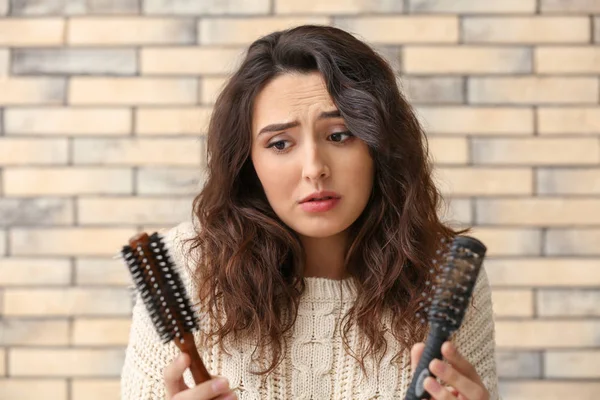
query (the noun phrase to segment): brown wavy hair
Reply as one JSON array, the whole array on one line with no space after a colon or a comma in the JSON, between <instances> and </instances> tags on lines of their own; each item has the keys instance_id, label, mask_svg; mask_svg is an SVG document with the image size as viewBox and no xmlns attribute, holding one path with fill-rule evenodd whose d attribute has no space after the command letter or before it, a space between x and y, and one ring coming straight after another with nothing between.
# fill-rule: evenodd
<instances>
[{"instance_id":1,"label":"brown wavy hair","mask_svg":"<svg viewBox=\"0 0 600 400\"><path fill-rule=\"evenodd\" d=\"M373 191L364 211L349 228L350 239L346 250L345 267L357 289L357 299L343 321L343 339L346 350L359 361L364 372L364 357L383 353L386 348L382 320L386 312L393 316L392 334L406 348L423 339L428 328L415 313L422 309L422 294L428 291L436 251L442 238L448 239L458 233L441 223L437 213L442 199L432 180L426 136L411 107L399 91L393 70L376 51L349 33L331 26L303 25L270 34L258 39L249 46L240 65L227 82L216 100L207 133L207 167L205 185L193 202L193 213L199 223L198 235L192 239L191 250L198 249L198 259L194 278L199 284L198 294L201 302L207 304L210 317L220 322L210 335L222 345L226 335L246 335L254 341L258 349L271 348L268 366L257 373L268 374L283 360L284 335L292 328L296 319L300 296L305 288L302 269L304 254L298 235L278 218L267 200L250 158L254 99L269 81L282 74L319 71L324 78L328 91L350 131L367 144L375 166ZM354 323L363 335L361 351L351 350L347 335Z\"/></svg>"}]
</instances>

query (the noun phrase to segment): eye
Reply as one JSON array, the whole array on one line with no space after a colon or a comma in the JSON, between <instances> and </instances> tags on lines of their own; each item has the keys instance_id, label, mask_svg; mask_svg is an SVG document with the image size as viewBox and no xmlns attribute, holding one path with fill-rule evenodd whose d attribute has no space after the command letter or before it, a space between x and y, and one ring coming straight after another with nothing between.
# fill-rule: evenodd
<instances>
[{"instance_id":1,"label":"eye","mask_svg":"<svg viewBox=\"0 0 600 400\"><path fill-rule=\"evenodd\" d=\"M269 148L275 148L275 152L278 153L284 152L287 148L285 145L285 144L290 142L286 140L280 140L271 143L266 147Z\"/></svg>"},{"instance_id":2,"label":"eye","mask_svg":"<svg viewBox=\"0 0 600 400\"><path fill-rule=\"evenodd\" d=\"M332 138L332 141L337 142L344 142L353 136L350 131L346 131L342 132L337 132L330 135L329 137ZM344 135L348 136L348 139L342 140L342 136Z\"/></svg>"}]
</instances>

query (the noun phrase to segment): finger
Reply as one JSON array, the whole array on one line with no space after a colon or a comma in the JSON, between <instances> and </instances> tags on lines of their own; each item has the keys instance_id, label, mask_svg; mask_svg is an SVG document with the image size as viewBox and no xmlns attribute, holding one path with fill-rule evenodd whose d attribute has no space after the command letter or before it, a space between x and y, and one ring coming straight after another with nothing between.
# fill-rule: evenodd
<instances>
[{"instance_id":1,"label":"finger","mask_svg":"<svg viewBox=\"0 0 600 400\"><path fill-rule=\"evenodd\" d=\"M223 394L214 399L215 400L237 400L238 398L236 394L232 391L229 392L224 394Z\"/></svg>"},{"instance_id":2,"label":"finger","mask_svg":"<svg viewBox=\"0 0 600 400\"><path fill-rule=\"evenodd\" d=\"M219 377L221 378L214 378L200 384L178 395L177 400L187 400L210 399L214 399L221 395L228 394L232 391L226 378Z\"/></svg>"},{"instance_id":3,"label":"finger","mask_svg":"<svg viewBox=\"0 0 600 400\"><path fill-rule=\"evenodd\" d=\"M183 377L184 372L189 365L190 359L188 355L184 353L180 353L180 355L170 364L164 369L164 380L168 399L172 398L176 394L189 388L185 383Z\"/></svg>"},{"instance_id":4,"label":"finger","mask_svg":"<svg viewBox=\"0 0 600 400\"><path fill-rule=\"evenodd\" d=\"M430 394L433 399L438 400L457 400L456 396L437 382L435 378L431 377L427 377L424 381L423 385L425 389Z\"/></svg>"},{"instance_id":5,"label":"finger","mask_svg":"<svg viewBox=\"0 0 600 400\"><path fill-rule=\"evenodd\" d=\"M456 370L470 379L475 382L481 383L480 377L475 369L469 361L460 354L453 343L447 340L442 346L442 354L446 359Z\"/></svg>"},{"instance_id":6,"label":"finger","mask_svg":"<svg viewBox=\"0 0 600 400\"><path fill-rule=\"evenodd\" d=\"M483 399L486 398L485 394L486 392L482 385L473 381L457 371L452 365L447 364L440 360L434 358L429 366L431 372L446 383L450 385L466 398L473 400Z\"/></svg>"},{"instance_id":7,"label":"finger","mask_svg":"<svg viewBox=\"0 0 600 400\"><path fill-rule=\"evenodd\" d=\"M414 345L411 349L411 369L413 372L416 368L423 352L425 345L423 342L419 342Z\"/></svg>"}]
</instances>

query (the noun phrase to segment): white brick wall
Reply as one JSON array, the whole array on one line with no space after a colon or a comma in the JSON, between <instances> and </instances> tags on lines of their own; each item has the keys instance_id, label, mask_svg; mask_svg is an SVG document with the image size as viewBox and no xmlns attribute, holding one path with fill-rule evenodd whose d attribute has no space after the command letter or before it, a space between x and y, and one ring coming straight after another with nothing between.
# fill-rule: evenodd
<instances>
[{"instance_id":1,"label":"white brick wall","mask_svg":"<svg viewBox=\"0 0 600 400\"><path fill-rule=\"evenodd\" d=\"M487 269L492 287L497 326L498 366L503 399L534 399L595 398L600 391L599 343L600 289L600 0L364 0L250 0L211 1L163 0L0 0L0 145L0 386L0 399L96 400L118 398L118 382L130 321L129 275L120 262L111 258L127 238L139 231L170 226L188 217L191 199L202 183L206 129L213 103L227 76L238 65L243 48L261 34L302 23L330 24L346 29L370 43L388 59L398 75L398 83L414 106L428 133L437 182L450 203L441 213L458 226L474 225L474 234L489 246Z\"/></svg>"}]
</instances>

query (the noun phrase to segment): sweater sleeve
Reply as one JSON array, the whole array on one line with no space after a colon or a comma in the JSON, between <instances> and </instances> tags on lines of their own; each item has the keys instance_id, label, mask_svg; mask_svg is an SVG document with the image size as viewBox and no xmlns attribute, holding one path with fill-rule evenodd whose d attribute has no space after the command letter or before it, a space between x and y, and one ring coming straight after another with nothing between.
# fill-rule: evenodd
<instances>
[{"instance_id":1,"label":"sweater sleeve","mask_svg":"<svg viewBox=\"0 0 600 400\"><path fill-rule=\"evenodd\" d=\"M490 400L499 400L495 350L495 330L490 286L484 266L482 266L473 292L473 300L467 310L462 324L452 340L460 353L474 366L480 378L490 394Z\"/></svg>"},{"instance_id":2,"label":"sweater sleeve","mask_svg":"<svg viewBox=\"0 0 600 400\"><path fill-rule=\"evenodd\" d=\"M120 389L122 400L164 400L166 394L163 376L164 369L181 353L178 348L173 342L163 343L156 331L140 294L136 292L135 301L132 312L129 337L126 349L124 362L121 373ZM183 236L190 234L190 225L183 223L167 231L160 232L164 235L166 247L173 258L185 285L189 280L186 268L182 268L183 258L181 253L183 249L179 245ZM193 381L190 371L186 370L184 374L184 380L188 386L193 386Z\"/></svg>"}]
</instances>

